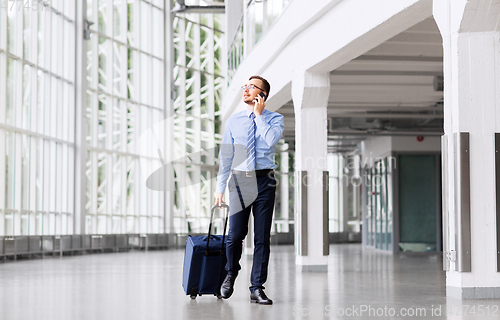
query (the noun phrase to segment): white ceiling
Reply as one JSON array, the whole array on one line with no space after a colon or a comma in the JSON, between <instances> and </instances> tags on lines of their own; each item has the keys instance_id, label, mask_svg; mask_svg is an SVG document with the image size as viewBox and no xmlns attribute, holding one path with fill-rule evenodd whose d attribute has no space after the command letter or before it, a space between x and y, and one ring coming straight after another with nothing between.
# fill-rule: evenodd
<instances>
[{"instance_id":1,"label":"white ceiling","mask_svg":"<svg viewBox=\"0 0 500 320\"><path fill-rule=\"evenodd\" d=\"M443 75L443 53L441 36L433 18L429 18L399 34L355 59L331 72L331 86L328 109L329 125L329 150L333 152L353 152L360 141L370 135L432 134L440 134L442 130L443 110L442 106L443 92L434 90L434 77ZM293 145L295 126L293 103L289 102L277 111L285 115L285 140Z\"/></svg>"}]
</instances>

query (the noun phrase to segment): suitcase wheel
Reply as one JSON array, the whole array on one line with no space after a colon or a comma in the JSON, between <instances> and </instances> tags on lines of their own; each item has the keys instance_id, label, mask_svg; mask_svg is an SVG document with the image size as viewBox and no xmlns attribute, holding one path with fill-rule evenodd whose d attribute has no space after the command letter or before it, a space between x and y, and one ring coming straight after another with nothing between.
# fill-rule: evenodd
<instances>
[{"instance_id":1,"label":"suitcase wheel","mask_svg":"<svg viewBox=\"0 0 500 320\"><path fill-rule=\"evenodd\" d=\"M190 294L190 298L194 300L194 298L195 300L198 293L198 289L199 288L195 287L191 289Z\"/></svg>"},{"instance_id":2,"label":"suitcase wheel","mask_svg":"<svg viewBox=\"0 0 500 320\"><path fill-rule=\"evenodd\" d=\"M220 294L215 295L217 296L217 299L222 299L222 295Z\"/></svg>"}]
</instances>

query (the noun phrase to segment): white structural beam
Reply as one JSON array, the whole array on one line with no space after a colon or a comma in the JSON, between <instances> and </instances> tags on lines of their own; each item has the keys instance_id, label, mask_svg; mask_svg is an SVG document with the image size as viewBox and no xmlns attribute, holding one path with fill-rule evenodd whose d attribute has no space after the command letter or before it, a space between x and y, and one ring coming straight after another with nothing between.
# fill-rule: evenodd
<instances>
[{"instance_id":1,"label":"white structural beam","mask_svg":"<svg viewBox=\"0 0 500 320\"><path fill-rule=\"evenodd\" d=\"M272 90L266 107L272 111L279 109L284 102L291 100L290 83L295 76L301 74L303 70L323 73L330 72L416 24L432 16L432 0L393 0L387 1L357 0L318 0L312 5L307 1L294 1L253 49L239 67L227 91L223 104L223 120L227 119L234 111L239 101L239 87L251 74L260 74L271 82Z\"/></svg>"},{"instance_id":2,"label":"white structural beam","mask_svg":"<svg viewBox=\"0 0 500 320\"><path fill-rule=\"evenodd\" d=\"M86 114L87 102L87 81L86 77L87 53L87 41L83 39L83 32L85 24L87 8L86 1L78 1L76 11L82 14L76 14L77 20L75 25L76 53L76 72L75 83L76 87L75 102L76 111L75 124L75 150L74 179L75 183L74 196L74 211L73 228L74 234L85 234L85 228L86 210L85 206L87 181L85 172L86 168L87 154L87 118Z\"/></svg>"},{"instance_id":3,"label":"white structural beam","mask_svg":"<svg viewBox=\"0 0 500 320\"><path fill-rule=\"evenodd\" d=\"M296 172L304 172L297 184L302 186L298 189L306 192L297 192L296 200L300 205L296 205L295 221L301 223L295 223L296 245L297 249L296 262L304 271L327 271L328 241L328 206L324 206L327 196L324 191L325 185L323 174L327 169L327 110L330 87L330 78L328 73L316 73L305 72L293 78L292 87L292 93L295 111L296 153L295 151Z\"/></svg>"},{"instance_id":4,"label":"white structural beam","mask_svg":"<svg viewBox=\"0 0 500 320\"><path fill-rule=\"evenodd\" d=\"M464 299L500 298L500 275L497 271L496 223L495 200L495 159L494 132L500 132L500 86L500 26L498 19L500 8L500 1L466 0L434 0L433 12L443 38L444 48L444 122L443 157L447 162L444 167L443 228L445 258L444 265L447 270L446 285L447 296Z\"/></svg>"},{"instance_id":5,"label":"white structural beam","mask_svg":"<svg viewBox=\"0 0 500 320\"><path fill-rule=\"evenodd\" d=\"M164 73L165 71L165 124L164 128L165 132L165 155L164 153L165 163L169 164L173 160L174 138L174 95L173 97L174 87L173 70L175 65L174 56L174 29L173 25L174 19L174 15L171 11L174 5L172 0L166 0L164 13L165 17L165 40L164 44L165 56ZM174 226L174 199L175 189L173 166L168 165L165 175L165 202L164 211L165 209L164 229L165 233L173 233L175 229Z\"/></svg>"},{"instance_id":6,"label":"white structural beam","mask_svg":"<svg viewBox=\"0 0 500 320\"><path fill-rule=\"evenodd\" d=\"M6 93L7 83L7 56L4 50L7 48L7 10L0 10L0 102L3 103L6 99L7 91ZM0 181L2 182L6 181L6 130L0 127ZM6 188L6 183L0 183L0 235L5 235L5 228ZM0 123L6 123L6 108L2 107L0 110Z\"/></svg>"}]
</instances>

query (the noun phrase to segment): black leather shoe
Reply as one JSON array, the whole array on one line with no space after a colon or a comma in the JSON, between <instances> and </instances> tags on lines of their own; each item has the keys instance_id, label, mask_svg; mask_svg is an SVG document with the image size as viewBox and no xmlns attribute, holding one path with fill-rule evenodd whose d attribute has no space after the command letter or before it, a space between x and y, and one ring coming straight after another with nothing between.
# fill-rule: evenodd
<instances>
[{"instance_id":1,"label":"black leather shoe","mask_svg":"<svg viewBox=\"0 0 500 320\"><path fill-rule=\"evenodd\" d=\"M236 277L236 276L228 274L227 275L223 282L221 286L220 291L222 298L227 299L231 296L234 290L234 284Z\"/></svg>"},{"instance_id":2,"label":"black leather shoe","mask_svg":"<svg viewBox=\"0 0 500 320\"><path fill-rule=\"evenodd\" d=\"M251 303L263 304L264 305L269 305L273 304L273 301L267 297L263 290L264 289L258 289L251 293L250 298Z\"/></svg>"}]
</instances>

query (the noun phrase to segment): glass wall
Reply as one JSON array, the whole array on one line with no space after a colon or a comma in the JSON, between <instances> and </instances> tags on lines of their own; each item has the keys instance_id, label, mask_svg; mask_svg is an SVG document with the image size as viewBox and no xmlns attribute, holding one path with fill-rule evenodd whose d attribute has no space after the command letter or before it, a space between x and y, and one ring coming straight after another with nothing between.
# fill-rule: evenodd
<instances>
[{"instance_id":1,"label":"glass wall","mask_svg":"<svg viewBox=\"0 0 500 320\"><path fill-rule=\"evenodd\" d=\"M442 249L436 246L441 235L438 220L441 216L439 159L439 155L411 154L404 155L394 154L384 158L377 158L373 166L365 169L366 189L365 197L366 201L364 220L364 244L379 249L393 251L409 251L413 252L434 251ZM396 222L394 218L394 212L398 215ZM393 244L395 238L397 242Z\"/></svg>"},{"instance_id":2,"label":"glass wall","mask_svg":"<svg viewBox=\"0 0 500 320\"><path fill-rule=\"evenodd\" d=\"M215 160L219 153L217 146L222 140L220 129L221 117L220 107L225 83L224 75L226 71L223 61L223 15L217 14L200 14L178 13L174 19L174 52L175 64L173 72L173 76L175 87L175 97L174 158L175 184L174 227L176 231L181 233L194 232L206 232L210 215L210 208L213 201L217 171ZM201 2L193 4L205 4Z\"/></svg>"},{"instance_id":3,"label":"glass wall","mask_svg":"<svg viewBox=\"0 0 500 320\"><path fill-rule=\"evenodd\" d=\"M150 150L157 151L153 141L139 138L166 117L165 82L171 71L174 77L175 140L173 145L175 158L175 232L198 230L206 223L215 185L217 154L220 141L220 107L226 72L223 42L223 14L177 14L173 22L175 37L173 44L165 44L165 0L88 0L81 2L57 0L44 2L31 1L9 2L0 11L0 235L73 234L75 197L74 178L80 170L84 171L86 188L83 193L85 233L111 234L116 233L161 233L165 231L165 192L147 189L142 167L157 168L162 166L157 155L150 154ZM86 160L82 168L74 168L75 139L80 133L75 131L75 95L82 88L75 88L75 71L80 63L85 66L84 95L86 99L84 123L84 142L80 147ZM82 16L91 22L89 41L75 37L75 24ZM166 48L175 45L175 70L165 70ZM75 61L77 45L81 40L88 48L81 61ZM85 4L86 12L77 12L75 4ZM204 4L199 0L189 4Z\"/></svg>"},{"instance_id":4,"label":"glass wall","mask_svg":"<svg viewBox=\"0 0 500 320\"><path fill-rule=\"evenodd\" d=\"M0 15L0 235L28 235L67 234L73 232L73 174L75 105L74 101L75 89L75 38L75 1L52 0L42 3L35 0L28 1L3 1Z\"/></svg>"},{"instance_id":5,"label":"glass wall","mask_svg":"<svg viewBox=\"0 0 500 320\"><path fill-rule=\"evenodd\" d=\"M91 38L88 42L87 61L87 119L86 208L85 233L156 233L164 231L164 198L162 192L151 190L146 187L140 168L140 161L151 162L153 166L160 166L159 160L141 151L153 148L138 145L139 136L165 117L164 84L164 56L164 1L125 0L87 0L87 19L95 23L91 27Z\"/></svg>"},{"instance_id":6,"label":"glass wall","mask_svg":"<svg viewBox=\"0 0 500 320\"><path fill-rule=\"evenodd\" d=\"M366 197L366 212L364 222L365 234L366 236L365 245L385 250L392 250L393 246L392 242L393 236L393 173L396 163L394 157L390 156L377 160L371 168L365 168L364 173Z\"/></svg>"},{"instance_id":7,"label":"glass wall","mask_svg":"<svg viewBox=\"0 0 500 320\"><path fill-rule=\"evenodd\" d=\"M363 182L360 172L360 155L349 156L337 153L328 153L327 158L328 162L329 180L329 233L342 233L346 234L359 235L361 227L361 199L360 194ZM355 238L349 241L357 240Z\"/></svg>"},{"instance_id":8,"label":"glass wall","mask_svg":"<svg viewBox=\"0 0 500 320\"><path fill-rule=\"evenodd\" d=\"M273 224L271 232L283 233L287 233L294 227L294 187L295 183L294 178L294 150L291 150L288 144L281 139L276 147L275 162L277 164L277 168L275 169L276 187L275 210L273 216Z\"/></svg>"}]
</instances>

